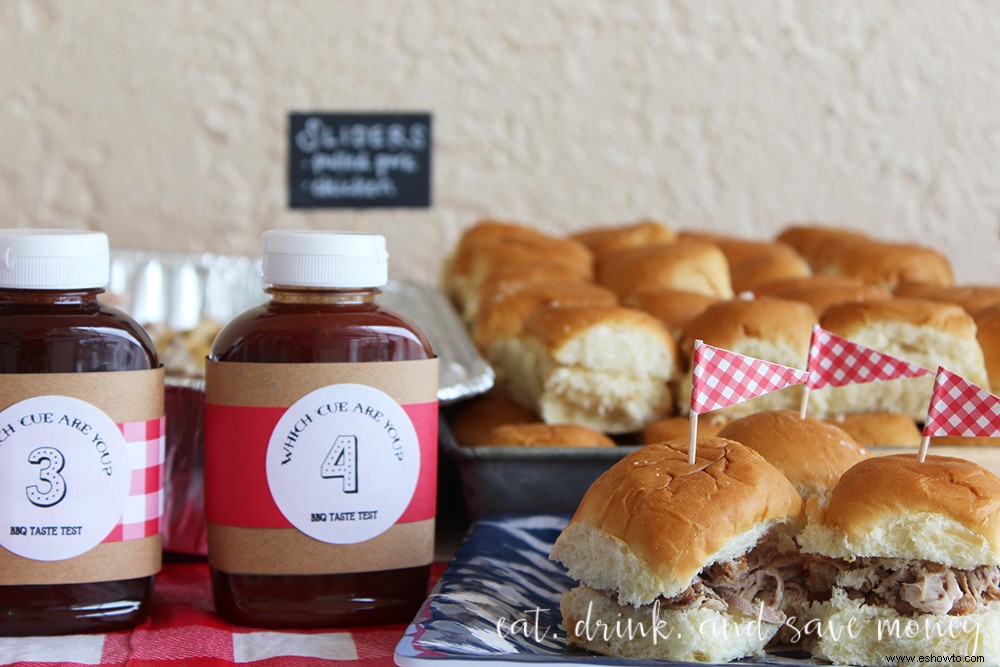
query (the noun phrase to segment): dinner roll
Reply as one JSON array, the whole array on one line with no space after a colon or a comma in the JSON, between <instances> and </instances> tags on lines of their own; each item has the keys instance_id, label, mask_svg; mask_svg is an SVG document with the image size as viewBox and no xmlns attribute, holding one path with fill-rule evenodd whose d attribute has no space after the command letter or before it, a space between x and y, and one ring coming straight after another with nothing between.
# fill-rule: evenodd
<instances>
[{"instance_id":1,"label":"dinner roll","mask_svg":"<svg viewBox=\"0 0 1000 667\"><path fill-rule=\"evenodd\" d=\"M753 240L725 235L692 231L683 231L680 238L712 243L721 249L729 264L732 286L735 293L754 290L761 283L781 278L810 276L812 272L807 261L790 246L781 242Z\"/></svg>"},{"instance_id":2,"label":"dinner roll","mask_svg":"<svg viewBox=\"0 0 1000 667\"><path fill-rule=\"evenodd\" d=\"M977 384L988 382L982 352L976 338L976 327L972 317L957 305L924 300L894 299L840 303L830 306L819 321L822 327L844 338L934 371L941 365ZM934 377L922 377L817 389L810 396L810 413L820 417L875 411L902 412L915 421L925 420L932 389Z\"/></svg>"},{"instance_id":3,"label":"dinner roll","mask_svg":"<svg viewBox=\"0 0 1000 667\"><path fill-rule=\"evenodd\" d=\"M486 443L488 435L495 427L508 424L540 423L540 419L533 411L518 404L494 388L487 394L471 399L453 407L448 423L457 443L463 446L478 446Z\"/></svg>"},{"instance_id":4,"label":"dinner roll","mask_svg":"<svg viewBox=\"0 0 1000 667\"><path fill-rule=\"evenodd\" d=\"M476 300L480 284L496 269L503 266L531 266L539 264L556 265L580 277L588 279L593 276L593 260L590 252L584 245L572 240L543 234L529 228L511 223L485 222L475 226L462 237L455 252L446 262L442 280L445 291L462 313L468 310L467 303Z\"/></svg>"},{"instance_id":5,"label":"dinner roll","mask_svg":"<svg viewBox=\"0 0 1000 667\"><path fill-rule=\"evenodd\" d=\"M472 329L472 338L481 352L488 360L492 361L492 348L496 341L516 335L531 314L542 307L576 305L589 305L610 306L617 305L617 296L608 289L592 283L582 282L539 281L527 283L491 297L482 303Z\"/></svg>"},{"instance_id":6,"label":"dinner roll","mask_svg":"<svg viewBox=\"0 0 1000 667\"><path fill-rule=\"evenodd\" d=\"M691 417L673 416L660 419L650 424L643 429L640 436L641 444L646 445L689 437ZM698 418L696 438L706 438L715 436L730 422L725 416L711 413Z\"/></svg>"},{"instance_id":7,"label":"dinner roll","mask_svg":"<svg viewBox=\"0 0 1000 667\"><path fill-rule=\"evenodd\" d=\"M482 444L489 446L527 447L615 447L615 442L599 431L579 425L532 423L530 424L507 424L496 427L491 430Z\"/></svg>"},{"instance_id":8,"label":"dinner roll","mask_svg":"<svg viewBox=\"0 0 1000 667\"><path fill-rule=\"evenodd\" d=\"M978 312L974 318L977 325L977 337L984 355L985 364L989 380L989 387L995 393L1000 392L1000 304Z\"/></svg>"},{"instance_id":9,"label":"dinner roll","mask_svg":"<svg viewBox=\"0 0 1000 667\"><path fill-rule=\"evenodd\" d=\"M978 312L1000 303L1000 286L987 285L965 286L938 286L912 282L897 286L894 292L895 296L911 297L958 304L975 317Z\"/></svg>"},{"instance_id":10,"label":"dinner roll","mask_svg":"<svg viewBox=\"0 0 1000 667\"><path fill-rule=\"evenodd\" d=\"M676 373L676 343L662 323L648 313L623 307L567 306L543 308L531 315L518 335L499 341L494 348L497 369L507 380L511 396L521 404L538 412L547 424L565 423L582 425L610 434L634 432L670 412L672 395L667 382Z\"/></svg>"},{"instance_id":11,"label":"dinner roll","mask_svg":"<svg viewBox=\"0 0 1000 667\"><path fill-rule=\"evenodd\" d=\"M843 414L826 418L826 422L833 424L847 432L858 442L865 446L918 447L921 439L921 432L913 418L903 413L881 411L883 412L862 412L851 414Z\"/></svg>"},{"instance_id":12,"label":"dinner roll","mask_svg":"<svg viewBox=\"0 0 1000 667\"><path fill-rule=\"evenodd\" d=\"M601 257L611 252L627 248L674 242L677 234L665 224L651 220L644 220L633 224L593 227L573 234L569 237L583 244L589 248L595 258Z\"/></svg>"},{"instance_id":13,"label":"dinner roll","mask_svg":"<svg viewBox=\"0 0 1000 667\"><path fill-rule=\"evenodd\" d=\"M476 290L467 294L467 300L461 304L462 310L460 314L463 320L471 327L475 321L481 304L495 295L505 295L518 290L528 283L549 281L562 283L573 282L577 283L590 282L590 278L562 265L550 263L537 263L533 264L513 264L497 266L489 271Z\"/></svg>"},{"instance_id":14,"label":"dinner roll","mask_svg":"<svg viewBox=\"0 0 1000 667\"><path fill-rule=\"evenodd\" d=\"M768 295L808 303L819 316L832 304L847 301L858 301L876 299L887 299L893 295L890 291L880 286L863 283L860 279L844 276L812 276L805 278L770 281L758 286L755 292L762 295Z\"/></svg>"},{"instance_id":15,"label":"dinner roll","mask_svg":"<svg viewBox=\"0 0 1000 667\"><path fill-rule=\"evenodd\" d=\"M623 300L623 305L633 307L649 313L661 321L665 325L675 338L679 340L685 326L693 319L700 314L710 305L720 300L716 297L689 291L666 288L645 291L630 295Z\"/></svg>"},{"instance_id":16,"label":"dinner roll","mask_svg":"<svg viewBox=\"0 0 1000 667\"><path fill-rule=\"evenodd\" d=\"M712 304L700 315L690 322L685 330L681 349L688 359L686 370L680 381L679 409L684 414L689 413L691 390L691 369L690 358L695 340L747 356L799 369L806 369L813 326L817 323L817 317L811 307L801 302L771 298L755 299L733 299ZM731 418L765 410L796 409L801 399L801 387L793 386L717 411Z\"/></svg>"},{"instance_id":17,"label":"dinner roll","mask_svg":"<svg viewBox=\"0 0 1000 667\"><path fill-rule=\"evenodd\" d=\"M611 289L622 298L647 290L669 288L685 290L720 298L728 298L733 296L728 264L722 251L713 244L697 241L679 241L674 243L667 243L622 249L604 255L595 264L595 276L597 282Z\"/></svg>"},{"instance_id":18,"label":"dinner roll","mask_svg":"<svg viewBox=\"0 0 1000 667\"><path fill-rule=\"evenodd\" d=\"M953 272L949 261L945 256L934 249L913 244L878 242L869 240L841 245L823 267L814 267L814 272L832 275L844 275L858 278L866 283L881 286L891 290L904 282L913 282L939 286L949 286L953 284Z\"/></svg>"},{"instance_id":19,"label":"dinner roll","mask_svg":"<svg viewBox=\"0 0 1000 667\"><path fill-rule=\"evenodd\" d=\"M746 416L731 422L719 432L719 437L737 441L756 451L784 474L804 498L825 493L833 487L847 469L869 456L869 452L845 431L831 424L809 417L802 418L797 411L767 411Z\"/></svg>"},{"instance_id":20,"label":"dinner roll","mask_svg":"<svg viewBox=\"0 0 1000 667\"><path fill-rule=\"evenodd\" d=\"M810 265L815 273L827 266L831 257L837 253L842 246L851 244L855 242L870 240L864 232L818 223L796 223L785 228L777 237L778 241L785 243L795 249Z\"/></svg>"}]
</instances>

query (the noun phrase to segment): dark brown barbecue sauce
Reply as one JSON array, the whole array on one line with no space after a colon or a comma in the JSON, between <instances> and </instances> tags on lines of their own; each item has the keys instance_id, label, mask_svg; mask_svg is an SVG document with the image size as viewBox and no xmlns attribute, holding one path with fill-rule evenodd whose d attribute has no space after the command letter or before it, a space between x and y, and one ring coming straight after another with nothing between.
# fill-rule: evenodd
<instances>
[{"instance_id":1,"label":"dark brown barbecue sauce","mask_svg":"<svg viewBox=\"0 0 1000 667\"><path fill-rule=\"evenodd\" d=\"M273 286L268 290L270 301L237 317L220 332L210 352L210 361L270 364L313 364L355 362L384 362L431 359L435 356L427 339L414 325L374 301L379 289L337 289ZM211 574L216 613L235 623L254 626L307 628L394 623L410 621L426 596L430 564L400 569L333 574L234 574L212 567Z\"/></svg>"},{"instance_id":2,"label":"dark brown barbecue sauce","mask_svg":"<svg viewBox=\"0 0 1000 667\"><path fill-rule=\"evenodd\" d=\"M0 289L0 374L82 373L154 369L160 365L153 344L141 327L121 312L100 303L97 298L103 289L67 290ZM105 632L134 626L149 616L154 577L76 584L0 585L0 635L15 636Z\"/></svg>"}]
</instances>

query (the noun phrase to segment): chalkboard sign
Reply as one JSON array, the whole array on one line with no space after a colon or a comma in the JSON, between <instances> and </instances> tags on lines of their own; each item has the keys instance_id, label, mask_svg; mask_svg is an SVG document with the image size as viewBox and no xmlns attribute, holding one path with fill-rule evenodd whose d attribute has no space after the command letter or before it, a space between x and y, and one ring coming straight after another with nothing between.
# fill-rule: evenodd
<instances>
[{"instance_id":1,"label":"chalkboard sign","mask_svg":"<svg viewBox=\"0 0 1000 667\"><path fill-rule=\"evenodd\" d=\"M429 207L431 203L431 115L427 113L289 113L289 205L293 208L362 208Z\"/></svg>"}]
</instances>

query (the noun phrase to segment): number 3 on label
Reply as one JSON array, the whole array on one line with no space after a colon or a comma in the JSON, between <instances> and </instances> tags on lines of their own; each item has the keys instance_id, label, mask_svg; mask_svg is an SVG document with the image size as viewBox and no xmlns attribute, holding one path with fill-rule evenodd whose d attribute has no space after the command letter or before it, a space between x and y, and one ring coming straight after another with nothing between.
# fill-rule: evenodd
<instances>
[{"instance_id":1,"label":"number 3 on label","mask_svg":"<svg viewBox=\"0 0 1000 667\"><path fill-rule=\"evenodd\" d=\"M50 507L59 503L64 497L66 493L66 484L64 479L59 473L63 470L65 463L64 458L60 451L51 447L40 447L33 450L28 457L28 462L39 467L39 480L44 483L47 488L43 491L38 485L33 485L26 488L26 495L32 504L39 507Z\"/></svg>"},{"instance_id":2,"label":"number 3 on label","mask_svg":"<svg viewBox=\"0 0 1000 667\"><path fill-rule=\"evenodd\" d=\"M324 460L321 467L321 478L326 479L341 478L343 482L343 492L348 493L357 493L358 489L357 468L357 436L342 435L337 437L330 451Z\"/></svg>"}]
</instances>

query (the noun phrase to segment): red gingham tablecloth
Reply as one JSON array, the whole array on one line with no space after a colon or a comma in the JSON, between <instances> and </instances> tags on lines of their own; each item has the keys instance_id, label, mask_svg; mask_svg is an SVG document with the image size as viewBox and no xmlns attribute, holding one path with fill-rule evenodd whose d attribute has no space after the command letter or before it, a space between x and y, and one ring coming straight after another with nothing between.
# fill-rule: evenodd
<instances>
[{"instance_id":1,"label":"red gingham tablecloth","mask_svg":"<svg viewBox=\"0 0 1000 667\"><path fill-rule=\"evenodd\" d=\"M208 566L203 563L190 564L167 564L157 578L151 619L131 630L111 633L47 637L0 638L0 665L22 667L77 667L88 666L111 667L228 667L234 665L253 667L318 667L355 665L373 667L393 664L393 651L408 624L324 630L280 631L233 626L213 614ZM432 583L441 575L443 563L432 566Z\"/></svg>"}]
</instances>

